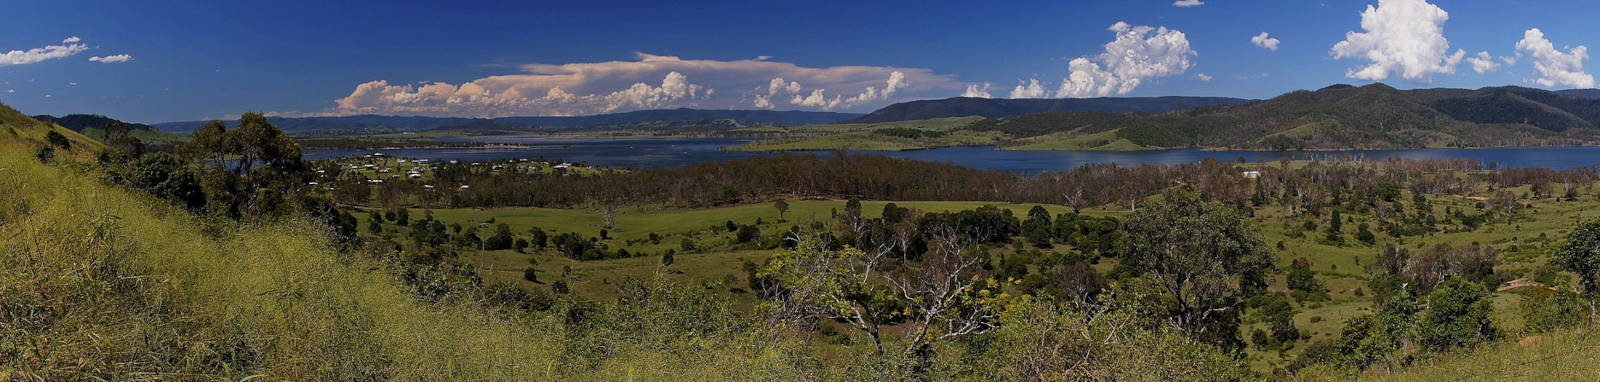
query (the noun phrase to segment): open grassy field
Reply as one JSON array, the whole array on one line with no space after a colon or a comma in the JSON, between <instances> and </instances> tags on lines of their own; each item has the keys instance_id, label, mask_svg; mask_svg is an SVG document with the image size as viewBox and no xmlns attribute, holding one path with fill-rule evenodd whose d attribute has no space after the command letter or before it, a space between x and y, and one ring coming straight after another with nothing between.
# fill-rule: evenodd
<instances>
[{"instance_id":1,"label":"open grassy field","mask_svg":"<svg viewBox=\"0 0 1600 382\"><path fill-rule=\"evenodd\" d=\"M962 129L983 118L979 117L954 117L925 120L864 124L845 124L811 125L788 127L767 127L736 130L746 132L778 135L784 138L755 141L741 146L725 148L726 150L747 151L838 150L872 150L893 151L969 145L993 145L999 143L1003 134ZM909 132L918 132L919 136L909 136ZM903 135L894 135L890 132L897 132Z\"/></svg>"},{"instance_id":2,"label":"open grassy field","mask_svg":"<svg viewBox=\"0 0 1600 382\"><path fill-rule=\"evenodd\" d=\"M668 250L681 251L681 242L687 238L700 250L678 252L668 277L697 284L714 282L723 283L723 289L732 292L736 301L753 302L753 298L733 289L745 287L746 279L742 264L747 261L760 264L773 250L744 249L735 243L734 233L725 230L725 223L754 224L759 220L763 236L775 241L792 226L807 226L815 222L831 223L833 211L845 207L842 200L788 201L790 207L781 220L772 204L752 204L702 209L625 208L618 211L615 227L607 232L608 239L599 241L614 249L624 248L633 253L650 254L642 257L593 261L574 261L549 248L519 253L511 250L479 251L467 248L460 255L481 263L480 273L486 280L510 282L529 287L548 287L549 282L561 280L566 268L571 268L571 288L588 297L609 298L616 294L615 282L629 276L644 277L662 270L659 254ZM562 232L575 232L587 237L597 237L604 226L602 214L598 210L539 208L495 208L491 209L454 209L410 210L414 220L431 212L434 218L446 223L491 230L495 224L505 223L520 237L527 237L529 228L538 227L553 235ZM1024 216L1033 205L984 202L911 202L894 202L899 206L929 212L957 211L992 205L1010 210L1017 216ZM880 217L885 201L863 201L863 213L870 218ZM531 266L537 270L541 283L523 281L523 270ZM1044 205L1053 215L1068 212L1070 208L1057 205ZM1122 211L1083 211L1091 215L1115 215ZM361 218L359 231L366 232L370 221ZM662 238L657 243L647 240L652 232Z\"/></svg>"},{"instance_id":3,"label":"open grassy field","mask_svg":"<svg viewBox=\"0 0 1600 382\"><path fill-rule=\"evenodd\" d=\"M1090 150L1113 151L1129 151L1151 149L1158 149L1153 147L1145 147L1116 136L1117 129L1113 129L1091 134L1078 134L1074 132L1055 133L1015 140L1007 143L1003 148L1009 150Z\"/></svg>"},{"instance_id":4,"label":"open grassy field","mask_svg":"<svg viewBox=\"0 0 1600 382\"><path fill-rule=\"evenodd\" d=\"M1588 194L1570 201L1548 198L1523 200L1530 207L1506 220L1487 223L1472 231L1460 225L1445 225L1443 233L1399 239L1375 229L1376 242L1371 246L1354 239L1357 225L1374 221L1370 214L1345 214L1344 244L1325 242L1321 217L1318 230L1304 231L1303 224L1312 218L1275 208L1258 208L1251 220L1275 252L1278 270L1269 281L1270 292L1288 292L1283 275L1296 258L1306 257L1331 298L1321 302L1298 302L1294 319L1304 338L1285 352L1247 350L1252 368L1265 372L1285 366L1314 342L1337 337L1347 320L1373 312L1366 267L1374 263L1385 244L1399 245L1417 253L1437 244L1465 245L1476 242L1499 250L1497 273L1508 279L1523 277L1547 262L1560 241L1578 221L1600 217L1600 201ZM644 257L593 261L574 261L552 250L519 253L509 250L462 254L480 257L484 266L480 272L485 279L547 288L551 281L567 279L575 293L602 298L614 296L618 279L661 273L660 253L678 248L685 237L701 250L679 253L665 276L682 282L727 292L740 306L757 301L746 287L744 262L760 263L774 251L738 246L724 223L753 224L759 220L763 235L774 239L791 226L833 222L833 211L845 205L839 200L789 201L790 209L780 221L778 212L769 202L701 209L622 208L604 243L613 248L625 248ZM432 209L434 218L471 227L505 223L522 237L529 228L539 227L550 233L576 232L586 237L597 236L604 226L601 212L591 209L497 208L489 209ZM1520 292L1495 293L1495 324L1511 337L1521 336ZM928 212L951 211L994 205L1010 210L1019 217L1034 205L985 202L894 202L898 205ZM1473 209L1479 201L1459 196L1427 195L1430 206L1440 214L1448 208ZM1083 211L1089 215L1122 217L1128 210L1109 206ZM863 201L863 212L870 217L878 217L886 201ZM540 283L523 282L523 270L531 266L536 270ZM1240 337L1266 324L1247 320ZM1053 215L1070 211L1066 206L1046 205ZM1096 268L1105 271L1114 267L1115 259L1106 259ZM660 236L658 243L647 240L652 233ZM1009 253L1011 248L993 248L1001 254ZM1527 188L1510 189L1520 196ZM414 219L424 212L412 210ZM1062 245L1051 250L1071 250Z\"/></svg>"}]
</instances>

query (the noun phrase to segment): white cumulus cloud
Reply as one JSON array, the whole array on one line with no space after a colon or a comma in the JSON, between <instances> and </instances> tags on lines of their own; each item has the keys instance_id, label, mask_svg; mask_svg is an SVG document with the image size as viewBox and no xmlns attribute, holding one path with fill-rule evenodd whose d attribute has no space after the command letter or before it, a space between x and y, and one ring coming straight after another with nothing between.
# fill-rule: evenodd
<instances>
[{"instance_id":1,"label":"white cumulus cloud","mask_svg":"<svg viewBox=\"0 0 1600 382\"><path fill-rule=\"evenodd\" d=\"M13 50L0 54L0 67L14 65L31 64L47 60L64 58L77 54L89 48L83 44L63 42L64 45L48 45L44 47L25 50ZM76 42L76 36L62 40Z\"/></svg>"},{"instance_id":2,"label":"white cumulus cloud","mask_svg":"<svg viewBox=\"0 0 1600 382\"><path fill-rule=\"evenodd\" d=\"M1105 52L1096 56L1075 58L1069 62L1069 74L1057 92L1056 97L1093 97L1128 93L1141 85L1144 80L1181 74L1193 65L1189 58L1196 55L1183 32L1165 27L1135 26L1119 21L1107 29L1117 34L1116 39L1104 46Z\"/></svg>"},{"instance_id":3,"label":"white cumulus cloud","mask_svg":"<svg viewBox=\"0 0 1600 382\"><path fill-rule=\"evenodd\" d=\"M118 63L130 61L134 58L130 55L126 54L115 54L117 55L103 56L96 56L89 58L89 61L104 63Z\"/></svg>"},{"instance_id":4,"label":"white cumulus cloud","mask_svg":"<svg viewBox=\"0 0 1600 382\"><path fill-rule=\"evenodd\" d=\"M1498 62L1486 51L1480 51L1477 54L1466 59L1476 73L1482 74L1497 71L1501 66L1500 62Z\"/></svg>"},{"instance_id":5,"label":"white cumulus cloud","mask_svg":"<svg viewBox=\"0 0 1600 382\"><path fill-rule=\"evenodd\" d=\"M822 88L814 89L808 94L803 92L804 86L797 81L786 81L780 77L775 77L770 80L765 88L766 94L757 94L753 95L752 105L758 108L774 108L773 97L789 96L789 105L827 110L838 108L849 108L864 104L887 100L900 90L906 88L908 84L904 73L900 71L891 71L884 83L882 90L875 85L867 86L860 94L846 98L838 94L830 98L826 94L827 90Z\"/></svg>"},{"instance_id":6,"label":"white cumulus cloud","mask_svg":"<svg viewBox=\"0 0 1600 382\"><path fill-rule=\"evenodd\" d=\"M881 91L874 86L867 86L864 91L858 95L844 100L842 105L846 107L854 106L876 101L886 100L890 97L897 91L906 87L907 85L904 74L898 71L893 71L886 81L885 87Z\"/></svg>"},{"instance_id":7,"label":"white cumulus cloud","mask_svg":"<svg viewBox=\"0 0 1600 382\"><path fill-rule=\"evenodd\" d=\"M992 98L990 91L992 84L986 82L981 84L969 84L966 89L962 94L961 97L979 98Z\"/></svg>"},{"instance_id":8,"label":"white cumulus cloud","mask_svg":"<svg viewBox=\"0 0 1600 382\"><path fill-rule=\"evenodd\" d=\"M61 41L62 44L68 44L80 42L82 40L77 36L71 36Z\"/></svg>"},{"instance_id":9,"label":"white cumulus cloud","mask_svg":"<svg viewBox=\"0 0 1600 382\"><path fill-rule=\"evenodd\" d=\"M1204 82L1208 82L1212 80L1213 76L1204 73L1200 73L1195 76L1196 79L1201 81Z\"/></svg>"},{"instance_id":10,"label":"white cumulus cloud","mask_svg":"<svg viewBox=\"0 0 1600 382\"><path fill-rule=\"evenodd\" d=\"M1582 65L1585 60L1589 58L1586 46L1568 47L1566 52L1556 49L1539 28L1533 28L1526 31L1522 40L1516 43L1515 48L1519 54L1525 54L1531 58L1534 66L1542 76L1533 82L1545 87L1566 86L1577 88L1595 88L1595 81L1593 75L1584 72Z\"/></svg>"},{"instance_id":11,"label":"white cumulus cloud","mask_svg":"<svg viewBox=\"0 0 1600 382\"><path fill-rule=\"evenodd\" d=\"M1449 17L1444 10L1424 0L1380 0L1377 8L1369 5L1362 14L1361 26L1364 32L1347 31L1345 40L1336 43L1332 48L1333 58L1366 60L1372 62L1364 67L1350 69L1345 75L1351 78L1375 81L1386 79L1393 72L1410 81L1431 82L1432 75L1454 73L1455 67L1465 55L1464 49L1449 54L1449 43L1443 34L1443 24Z\"/></svg>"},{"instance_id":12,"label":"white cumulus cloud","mask_svg":"<svg viewBox=\"0 0 1600 382\"><path fill-rule=\"evenodd\" d=\"M729 61L694 59L638 53L635 60L521 65L522 73L490 76L458 84L437 82L408 85L379 79L358 85L348 96L336 100L336 106L316 115L382 114L491 117L522 115L578 115L673 107L724 108L750 107L765 108L793 108L865 110L888 103L906 94L949 94L966 86L945 75L935 74L930 69L875 66L808 67L762 58Z\"/></svg>"},{"instance_id":13,"label":"white cumulus cloud","mask_svg":"<svg viewBox=\"0 0 1600 382\"><path fill-rule=\"evenodd\" d=\"M1013 89L1010 93L1009 98L1042 98L1046 97L1046 91L1037 79L1030 79L1027 84L1020 84Z\"/></svg>"},{"instance_id":14,"label":"white cumulus cloud","mask_svg":"<svg viewBox=\"0 0 1600 382\"><path fill-rule=\"evenodd\" d=\"M1263 32L1257 35L1252 36L1250 40L1253 45L1274 51L1278 50L1280 39L1269 37L1269 32Z\"/></svg>"},{"instance_id":15,"label":"white cumulus cloud","mask_svg":"<svg viewBox=\"0 0 1600 382\"><path fill-rule=\"evenodd\" d=\"M1197 6L1204 5L1204 2L1200 0L1175 0L1172 5L1178 7L1192 7Z\"/></svg>"}]
</instances>

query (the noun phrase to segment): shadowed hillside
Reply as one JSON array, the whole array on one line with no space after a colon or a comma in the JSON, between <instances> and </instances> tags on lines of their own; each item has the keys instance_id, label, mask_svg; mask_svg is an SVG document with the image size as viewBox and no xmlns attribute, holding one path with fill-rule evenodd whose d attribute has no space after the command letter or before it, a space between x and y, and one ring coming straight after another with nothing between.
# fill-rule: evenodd
<instances>
[{"instance_id":1,"label":"shadowed hillside","mask_svg":"<svg viewBox=\"0 0 1600 382\"><path fill-rule=\"evenodd\" d=\"M994 118L1009 118L1033 113L1050 112L1158 113L1174 110L1198 107L1246 104L1253 100L1222 97L1192 97L1168 96L1164 97L1115 97L1072 99L996 99L961 97L937 100L925 100L900 103L887 106L853 121L857 123L877 123L950 117L979 116Z\"/></svg>"}]
</instances>

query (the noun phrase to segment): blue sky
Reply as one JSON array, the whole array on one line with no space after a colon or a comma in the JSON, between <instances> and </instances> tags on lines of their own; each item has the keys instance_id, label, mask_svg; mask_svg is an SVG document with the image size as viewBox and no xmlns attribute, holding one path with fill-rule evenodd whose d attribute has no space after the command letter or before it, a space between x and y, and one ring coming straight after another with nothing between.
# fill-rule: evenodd
<instances>
[{"instance_id":1,"label":"blue sky","mask_svg":"<svg viewBox=\"0 0 1600 382\"><path fill-rule=\"evenodd\" d=\"M831 1L785 2L480 2L468 4L399 1L147 2L7 1L0 8L10 22L0 24L0 101L31 114L97 113L140 123L227 117L249 110L289 115L389 114L482 116L590 114L652 108L684 107L865 112L893 102L971 94L1010 97L1017 86L1037 79L1041 86L1015 95L1035 97L1202 95L1260 98L1337 83L1365 84L1378 80L1402 88L1518 85L1546 88L1594 87L1586 54L1572 49L1600 42L1600 29L1591 25L1600 5L1591 1L1469 1L1465 0L1259 1L1202 0L1203 5L1179 7L1172 0L1005 2L937 1L893 2ZM1278 41L1275 51L1251 42L1262 31ZM1366 33L1341 53L1334 48L1349 32ZM1479 74L1473 61L1485 51L1494 67ZM126 62L100 62L126 54ZM1068 77L1081 80L1064 88Z\"/></svg>"}]
</instances>

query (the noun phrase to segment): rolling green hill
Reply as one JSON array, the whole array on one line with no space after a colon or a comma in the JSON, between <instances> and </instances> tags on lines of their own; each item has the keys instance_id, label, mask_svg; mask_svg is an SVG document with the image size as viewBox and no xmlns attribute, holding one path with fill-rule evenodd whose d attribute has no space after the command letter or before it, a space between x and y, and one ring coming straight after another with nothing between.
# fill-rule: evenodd
<instances>
[{"instance_id":1,"label":"rolling green hill","mask_svg":"<svg viewBox=\"0 0 1600 382\"><path fill-rule=\"evenodd\" d=\"M1600 100L1535 89L1509 87L1476 89L1430 89L1403 91L1381 84L1361 86L1336 85L1313 91L1297 91L1249 104L1189 108L1156 114L1072 111L1034 113L1008 118L991 118L972 124L969 129L1004 133L1001 146L1020 149L1089 149L1118 150L1196 147L1265 150L1397 149L1402 148L1523 146L1591 143L1600 135Z\"/></svg>"}]
</instances>

